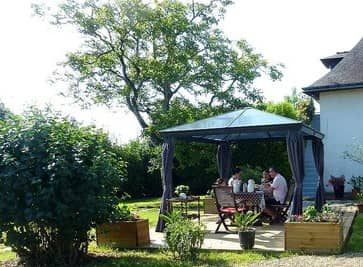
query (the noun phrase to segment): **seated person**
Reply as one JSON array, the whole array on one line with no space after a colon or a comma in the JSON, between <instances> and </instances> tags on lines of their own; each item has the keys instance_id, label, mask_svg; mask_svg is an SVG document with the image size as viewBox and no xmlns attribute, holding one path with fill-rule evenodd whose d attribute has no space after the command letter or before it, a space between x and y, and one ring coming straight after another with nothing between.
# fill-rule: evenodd
<instances>
[{"instance_id":1,"label":"seated person","mask_svg":"<svg viewBox=\"0 0 363 267\"><path fill-rule=\"evenodd\" d=\"M268 170L264 170L262 174L261 182L261 186L260 188L265 191L265 198L272 198L272 193L269 189L272 182L272 179L270 175Z\"/></svg>"},{"instance_id":2,"label":"seated person","mask_svg":"<svg viewBox=\"0 0 363 267\"><path fill-rule=\"evenodd\" d=\"M264 184L272 182L271 175L270 177L269 172L268 170L264 170L262 174L261 183L262 184Z\"/></svg>"},{"instance_id":3,"label":"seated person","mask_svg":"<svg viewBox=\"0 0 363 267\"><path fill-rule=\"evenodd\" d=\"M284 203L286 197L287 191L287 183L285 178L279 173L275 167L271 167L269 170L269 174L273 179L272 184L268 187L267 192L272 192L273 198L270 199L266 199L266 207L263 211L270 216L271 216L272 220L272 221L276 222L279 218L278 219L278 215L271 205L279 205Z\"/></svg>"},{"instance_id":4,"label":"seated person","mask_svg":"<svg viewBox=\"0 0 363 267\"><path fill-rule=\"evenodd\" d=\"M214 184L216 186L226 186L226 184L223 178L217 178L217 179Z\"/></svg>"},{"instance_id":5,"label":"seated person","mask_svg":"<svg viewBox=\"0 0 363 267\"><path fill-rule=\"evenodd\" d=\"M234 180L240 180L241 178L241 169L239 168L235 168L233 171L232 177L228 180L228 186L232 186Z\"/></svg>"}]
</instances>

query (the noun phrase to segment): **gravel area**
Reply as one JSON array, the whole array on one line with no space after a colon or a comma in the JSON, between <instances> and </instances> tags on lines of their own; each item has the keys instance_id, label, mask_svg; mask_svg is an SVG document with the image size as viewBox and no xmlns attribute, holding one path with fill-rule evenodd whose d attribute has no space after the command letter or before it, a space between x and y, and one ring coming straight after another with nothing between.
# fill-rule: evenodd
<instances>
[{"instance_id":1,"label":"gravel area","mask_svg":"<svg viewBox=\"0 0 363 267\"><path fill-rule=\"evenodd\" d=\"M329 267L333 266L342 267L358 267L363 266L363 251L358 253L347 253L338 255L328 256L307 256L309 255L289 257L280 259L257 262L246 266L257 267L255 266L277 267L282 266L305 267Z\"/></svg>"}]
</instances>

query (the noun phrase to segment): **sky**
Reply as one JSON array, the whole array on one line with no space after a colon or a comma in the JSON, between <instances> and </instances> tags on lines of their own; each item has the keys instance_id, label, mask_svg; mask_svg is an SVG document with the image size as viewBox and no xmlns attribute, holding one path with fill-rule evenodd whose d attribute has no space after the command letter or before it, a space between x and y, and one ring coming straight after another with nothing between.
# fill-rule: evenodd
<instances>
[{"instance_id":1,"label":"sky","mask_svg":"<svg viewBox=\"0 0 363 267\"><path fill-rule=\"evenodd\" d=\"M361 14L363 9L363 1L357 0L302 0L235 0L235 4L228 8L225 19L220 26L227 36L234 40L245 39L257 52L261 54L271 63L281 63L285 65L283 72L284 76L281 82L272 82L264 78L256 80L256 86L262 90L267 101L280 101L285 96L290 94L293 87L300 89L311 84L328 71L322 64L319 59L337 52L349 50L363 37L363 18ZM140 132L136 119L126 110L109 110L103 107L97 107L87 110L83 110L69 99L59 96L59 92L64 88L61 84L51 85L49 81L57 67L57 63L63 61L67 52L73 51L79 47L81 41L76 33L70 28L58 28L37 17L32 16L31 1L27 0L14 0L10 1L2 0L0 4L0 31L1 35L0 44L0 100L15 113L21 113L27 105L43 106L50 103L65 114L74 116L78 120L86 124L93 123L109 132L112 138L122 143L135 138Z\"/></svg>"}]
</instances>

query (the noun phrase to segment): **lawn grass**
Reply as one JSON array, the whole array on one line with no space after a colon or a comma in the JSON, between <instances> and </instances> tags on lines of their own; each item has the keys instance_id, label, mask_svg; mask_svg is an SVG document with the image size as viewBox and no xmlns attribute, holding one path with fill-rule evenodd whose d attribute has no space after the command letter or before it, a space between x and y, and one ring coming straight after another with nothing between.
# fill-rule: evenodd
<instances>
[{"instance_id":1,"label":"lawn grass","mask_svg":"<svg viewBox=\"0 0 363 267\"><path fill-rule=\"evenodd\" d=\"M173 258L171 254L158 250L114 250L103 248L94 248L90 250L97 255L103 255L100 257L94 257L93 262L88 266L92 267L123 266L161 267L170 267L174 266L178 267L197 266L205 267L206 266L237 266L258 261L267 260L275 258L280 258L294 255L287 252L278 253L272 252L268 253L264 252L249 251L233 252L224 252L202 251L199 258L195 262L178 261Z\"/></svg>"},{"instance_id":2,"label":"lawn grass","mask_svg":"<svg viewBox=\"0 0 363 267\"><path fill-rule=\"evenodd\" d=\"M123 201L123 203L127 204L131 209L144 208L159 208L161 199L160 197L156 197L154 198L150 198L134 199Z\"/></svg>"},{"instance_id":3,"label":"lawn grass","mask_svg":"<svg viewBox=\"0 0 363 267\"><path fill-rule=\"evenodd\" d=\"M288 252L276 253L272 252L268 253L264 252L249 251L233 252L224 252L202 251L198 260L192 262L178 261L173 258L171 254L165 252L160 250L115 250L104 248L97 248L93 242L89 249L91 259L87 267L130 266L153 267L173 267L202 266L200 267L209 266L237 266L258 261L259 261L290 256L294 255ZM16 260L16 254L11 251L0 252L0 264L12 260Z\"/></svg>"},{"instance_id":4,"label":"lawn grass","mask_svg":"<svg viewBox=\"0 0 363 267\"><path fill-rule=\"evenodd\" d=\"M14 260L16 257L16 253L15 253L12 251L1 251L0 254L0 265L5 262L10 260Z\"/></svg>"},{"instance_id":5,"label":"lawn grass","mask_svg":"<svg viewBox=\"0 0 363 267\"><path fill-rule=\"evenodd\" d=\"M161 198L145 198L141 199L133 199L122 202L123 203L127 204L134 213L138 214L141 218L150 220L149 221L150 228L151 227L155 227L158 219L158 215L160 204ZM190 210L196 210L198 206L196 202L194 204L194 202L189 204L189 206L188 206ZM202 211L202 200L200 203L200 208Z\"/></svg>"},{"instance_id":6,"label":"lawn grass","mask_svg":"<svg viewBox=\"0 0 363 267\"><path fill-rule=\"evenodd\" d=\"M141 208L133 210L141 217L139 218L148 219L149 221L149 225L150 229L154 228L156 226L158 219L159 209L153 208L146 209L142 208Z\"/></svg>"},{"instance_id":7,"label":"lawn grass","mask_svg":"<svg viewBox=\"0 0 363 267\"><path fill-rule=\"evenodd\" d=\"M145 267L179 267L198 266L202 267L213 266L222 266L226 267L238 266L250 263L278 258L294 256L292 252L264 252L251 250L251 251L226 252L206 251L201 251L200 256L195 262L178 261L173 259L172 255L162 250L153 249L147 250L115 250L107 248L100 248L96 246L95 242L91 242L89 249L91 260L87 266L88 267L138 266ZM148 218L150 222L150 226L154 227L156 223L160 198L151 198L153 199L131 200L127 201L132 208L139 213L142 218ZM350 252L363 251L363 214L358 214L353 223L351 236L345 248L345 252ZM0 252L0 264L6 261L16 259L16 254L10 251Z\"/></svg>"},{"instance_id":8,"label":"lawn grass","mask_svg":"<svg viewBox=\"0 0 363 267\"><path fill-rule=\"evenodd\" d=\"M363 213L359 213L354 220L352 228L352 233L350 238L346 245L345 250L346 251L352 252L363 251Z\"/></svg>"}]
</instances>

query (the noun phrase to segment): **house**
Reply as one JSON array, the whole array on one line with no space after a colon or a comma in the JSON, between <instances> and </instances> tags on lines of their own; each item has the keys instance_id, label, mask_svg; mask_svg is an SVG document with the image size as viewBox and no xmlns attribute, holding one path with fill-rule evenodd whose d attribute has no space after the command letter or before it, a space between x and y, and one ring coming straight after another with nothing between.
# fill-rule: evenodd
<instances>
[{"instance_id":1,"label":"house","mask_svg":"<svg viewBox=\"0 0 363 267\"><path fill-rule=\"evenodd\" d=\"M353 144L363 144L363 37L352 50L338 53L320 60L330 71L311 85L302 89L304 93L313 97L320 105L320 131L324 134L325 162L324 181L327 185L330 175L338 176L345 175L347 182L353 176L363 176L363 165L344 158L344 151L352 151ZM352 189L348 183L344 191L349 191ZM332 190L331 188L326 190Z\"/></svg>"}]
</instances>

